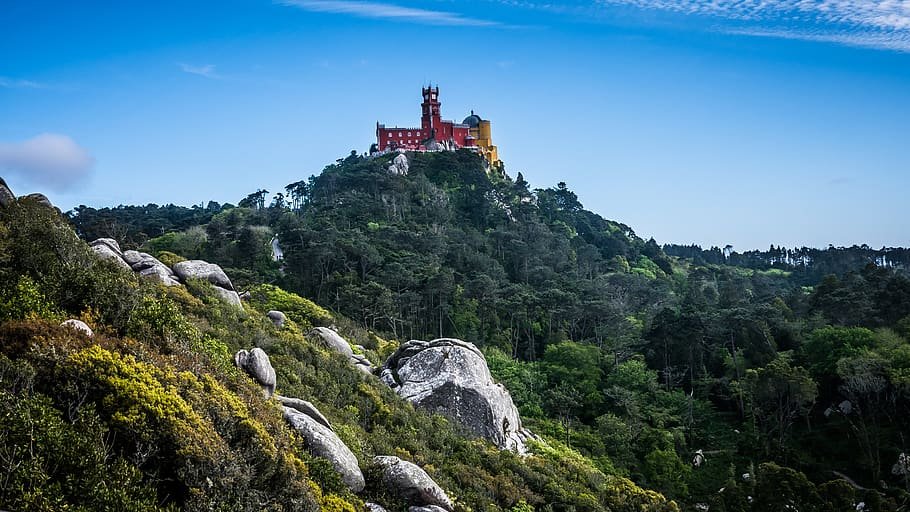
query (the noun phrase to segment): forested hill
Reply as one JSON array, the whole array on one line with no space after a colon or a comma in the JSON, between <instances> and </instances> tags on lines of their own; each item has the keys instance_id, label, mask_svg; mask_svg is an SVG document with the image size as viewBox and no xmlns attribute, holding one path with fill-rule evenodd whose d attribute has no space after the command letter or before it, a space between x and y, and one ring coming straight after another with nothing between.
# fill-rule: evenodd
<instances>
[{"instance_id":1,"label":"forested hill","mask_svg":"<svg viewBox=\"0 0 910 512\"><path fill-rule=\"evenodd\" d=\"M606 473L625 475L678 501L684 508L706 510L857 510L896 510L907 505L910 475L910 282L902 269L864 260L839 259L827 275L810 275L795 268L706 258L700 249L661 248L655 241L640 239L631 228L585 210L565 184L533 191L521 176L488 175L477 155L461 151L410 155L406 173L387 156L371 160L354 154L277 194L257 190L234 206L212 203L194 208L126 207L98 210L80 207L70 217L84 239L111 236L155 254L164 251L220 263L241 286L276 283L356 321L362 327L392 339L455 337L476 343L484 351L495 376L507 386L532 430L576 449ZM276 234L286 259L273 262L270 242Z\"/></svg>"},{"instance_id":2,"label":"forested hill","mask_svg":"<svg viewBox=\"0 0 910 512\"><path fill-rule=\"evenodd\" d=\"M617 308L609 300L611 288L635 282L645 284L636 300L636 310L650 302L655 283L667 285L674 268L656 243L642 241L628 226L606 220L582 208L575 195L563 184L551 189L530 190L520 173L514 181L486 173L477 156L467 152L412 155L408 176L397 176L387 171L388 162L353 156L327 168L320 176L291 185L272 201L259 192L239 202L253 209L223 209L215 203L177 213L171 208L123 207L111 210L76 209L72 217L86 239L116 234L138 244L172 226L182 233L148 241L150 247L214 260L231 267L255 270L320 303L351 316L367 325L403 338L450 335L482 340L529 360L537 359L550 341L564 339L602 341L627 330L625 306ZM276 233L285 252L284 276L269 275L268 239ZM189 227L185 219L199 219L201 228Z\"/></svg>"}]
</instances>

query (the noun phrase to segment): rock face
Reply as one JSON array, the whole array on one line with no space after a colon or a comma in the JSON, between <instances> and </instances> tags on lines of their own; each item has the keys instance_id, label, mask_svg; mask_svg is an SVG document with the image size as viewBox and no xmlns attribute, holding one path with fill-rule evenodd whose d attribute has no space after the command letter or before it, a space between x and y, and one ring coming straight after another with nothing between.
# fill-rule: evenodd
<instances>
[{"instance_id":1,"label":"rock face","mask_svg":"<svg viewBox=\"0 0 910 512\"><path fill-rule=\"evenodd\" d=\"M315 456L324 458L330 461L333 467L341 476L345 484L355 493L363 490L365 483L363 475L358 465L357 459L344 443L337 436L334 432L308 415L290 407L283 407L285 420L306 440L308 450Z\"/></svg>"},{"instance_id":2,"label":"rock face","mask_svg":"<svg viewBox=\"0 0 910 512\"><path fill-rule=\"evenodd\" d=\"M3 178L0 178L0 207L5 207L15 202L16 198L8 186Z\"/></svg>"},{"instance_id":3,"label":"rock face","mask_svg":"<svg viewBox=\"0 0 910 512\"><path fill-rule=\"evenodd\" d=\"M407 341L385 363L380 379L388 384L402 397L412 402L415 406L446 416L480 437L484 437L501 449L507 449L521 453L526 453L525 441L534 436L522 426L518 412L507 390L493 381L484 356L473 344L455 339L444 338L428 342L416 340Z\"/></svg>"},{"instance_id":4,"label":"rock face","mask_svg":"<svg viewBox=\"0 0 910 512\"><path fill-rule=\"evenodd\" d=\"M70 328L79 332L80 332L88 337L93 337L94 333L90 327L82 321L75 319L69 319L61 323L61 326Z\"/></svg>"},{"instance_id":5,"label":"rock face","mask_svg":"<svg viewBox=\"0 0 910 512\"><path fill-rule=\"evenodd\" d=\"M312 403L298 398L291 398L275 395L275 398L285 407L297 410L331 430L334 430L329 421Z\"/></svg>"},{"instance_id":6,"label":"rock face","mask_svg":"<svg viewBox=\"0 0 910 512\"><path fill-rule=\"evenodd\" d=\"M388 491L405 499L409 505L418 507L435 506L449 512L453 511L453 504L443 490L429 476L424 470L414 464L393 456L377 456L372 460L382 469L382 482Z\"/></svg>"},{"instance_id":7,"label":"rock face","mask_svg":"<svg viewBox=\"0 0 910 512\"><path fill-rule=\"evenodd\" d=\"M234 357L235 365L242 369L262 386L264 392L267 397L271 397L275 390L276 382L276 374L269 360L268 356L262 349L257 347L249 351L243 350L238 351Z\"/></svg>"},{"instance_id":8,"label":"rock face","mask_svg":"<svg viewBox=\"0 0 910 512\"><path fill-rule=\"evenodd\" d=\"M177 276L183 281L193 278L206 280L216 286L230 291L234 291L233 285L220 266L200 260L187 260L175 264L173 269Z\"/></svg>"},{"instance_id":9,"label":"rock face","mask_svg":"<svg viewBox=\"0 0 910 512\"><path fill-rule=\"evenodd\" d=\"M281 328L286 324L287 318L283 312L275 310L272 310L267 313L267 317L271 320L276 327Z\"/></svg>"},{"instance_id":10,"label":"rock face","mask_svg":"<svg viewBox=\"0 0 910 512\"><path fill-rule=\"evenodd\" d=\"M409 170L409 163L407 158L402 152L393 159L388 168L389 172L394 175L407 175Z\"/></svg>"}]
</instances>

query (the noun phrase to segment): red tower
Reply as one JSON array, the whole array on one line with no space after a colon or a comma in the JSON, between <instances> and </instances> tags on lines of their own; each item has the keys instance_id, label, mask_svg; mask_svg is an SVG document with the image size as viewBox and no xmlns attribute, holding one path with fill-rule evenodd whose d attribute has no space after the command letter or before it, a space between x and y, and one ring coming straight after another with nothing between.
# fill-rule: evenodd
<instances>
[{"instance_id":1,"label":"red tower","mask_svg":"<svg viewBox=\"0 0 910 512\"><path fill-rule=\"evenodd\" d=\"M430 136L428 137L438 140L436 135L442 135L439 130L442 126L441 113L441 104L438 100L439 88L430 86L422 88L423 101L421 105L422 109L422 130Z\"/></svg>"}]
</instances>

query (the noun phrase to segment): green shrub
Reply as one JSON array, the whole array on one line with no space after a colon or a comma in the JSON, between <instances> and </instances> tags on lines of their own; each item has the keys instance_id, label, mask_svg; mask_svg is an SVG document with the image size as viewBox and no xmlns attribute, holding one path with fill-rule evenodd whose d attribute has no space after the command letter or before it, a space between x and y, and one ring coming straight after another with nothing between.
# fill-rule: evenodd
<instances>
[{"instance_id":1,"label":"green shrub","mask_svg":"<svg viewBox=\"0 0 910 512\"><path fill-rule=\"evenodd\" d=\"M283 290L273 285L263 284L257 286L250 290L253 304L262 310L278 310L284 313L303 330L308 330L314 326L325 326L331 324L333 320L332 315L326 310L309 300L292 293Z\"/></svg>"}]
</instances>

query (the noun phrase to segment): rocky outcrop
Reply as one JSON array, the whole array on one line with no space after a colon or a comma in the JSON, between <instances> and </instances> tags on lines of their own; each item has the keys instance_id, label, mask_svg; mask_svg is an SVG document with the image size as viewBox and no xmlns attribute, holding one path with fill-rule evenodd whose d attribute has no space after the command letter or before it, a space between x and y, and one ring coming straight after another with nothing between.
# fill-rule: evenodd
<instances>
[{"instance_id":1,"label":"rocky outcrop","mask_svg":"<svg viewBox=\"0 0 910 512\"><path fill-rule=\"evenodd\" d=\"M293 408L285 406L283 408L285 420L305 439L309 451L315 456L327 459L341 476L343 482L355 493L362 491L365 486L364 478L356 458L350 450L338 437L333 431L310 416Z\"/></svg>"},{"instance_id":2,"label":"rocky outcrop","mask_svg":"<svg viewBox=\"0 0 910 512\"><path fill-rule=\"evenodd\" d=\"M3 178L0 178L0 207L6 207L16 201L16 197L8 186Z\"/></svg>"},{"instance_id":3,"label":"rocky outcrop","mask_svg":"<svg viewBox=\"0 0 910 512\"><path fill-rule=\"evenodd\" d=\"M90 248L96 255L103 259L109 260L126 269L131 270L130 266L128 265L116 251L106 244L102 243L96 244L93 242Z\"/></svg>"},{"instance_id":4,"label":"rocky outcrop","mask_svg":"<svg viewBox=\"0 0 910 512\"><path fill-rule=\"evenodd\" d=\"M234 287L227 275L223 271L220 266L200 260L187 260L176 263L173 267L173 270L180 279L185 282L189 279L198 279L205 280L214 285L223 289L231 291L235 291Z\"/></svg>"},{"instance_id":5,"label":"rocky outcrop","mask_svg":"<svg viewBox=\"0 0 910 512\"><path fill-rule=\"evenodd\" d=\"M226 302L239 308L243 308L239 294L235 290L233 285L220 266L200 260L187 260L176 263L173 267L173 271L179 277L181 281L185 282L189 279L198 279L205 280L212 284L217 295Z\"/></svg>"},{"instance_id":6,"label":"rocky outcrop","mask_svg":"<svg viewBox=\"0 0 910 512\"><path fill-rule=\"evenodd\" d=\"M307 334L310 338L315 340L327 348L346 357L353 366L364 373L372 375L374 367L372 363L363 355L354 353L349 343L334 330L326 327L315 327Z\"/></svg>"},{"instance_id":7,"label":"rocky outcrop","mask_svg":"<svg viewBox=\"0 0 910 512\"><path fill-rule=\"evenodd\" d=\"M90 246L104 245L111 249L113 252L122 257L122 251L117 241L111 238L98 238L90 243Z\"/></svg>"},{"instance_id":8,"label":"rocky outcrop","mask_svg":"<svg viewBox=\"0 0 910 512\"><path fill-rule=\"evenodd\" d=\"M453 511L453 504L441 487L422 469L417 465L393 456L377 456L372 460L381 469L382 483L390 493L401 497L410 505L418 507L437 506L448 512Z\"/></svg>"},{"instance_id":9,"label":"rocky outcrop","mask_svg":"<svg viewBox=\"0 0 910 512\"><path fill-rule=\"evenodd\" d=\"M123 252L123 259L130 266L132 270L140 275L140 276L154 280L168 286L178 286L180 283L175 273L166 265L150 254L131 250Z\"/></svg>"},{"instance_id":10,"label":"rocky outcrop","mask_svg":"<svg viewBox=\"0 0 910 512\"><path fill-rule=\"evenodd\" d=\"M408 174L409 170L409 163L407 158L404 153L399 153L391 162L388 168L389 172L394 175L399 175L403 176Z\"/></svg>"},{"instance_id":11,"label":"rocky outcrop","mask_svg":"<svg viewBox=\"0 0 910 512\"><path fill-rule=\"evenodd\" d=\"M176 263L172 269L150 254L133 250L122 251L116 240L109 238L100 238L90 242L91 249L100 257L113 261L122 267L130 269L141 277L153 280L167 286L178 286L190 278L196 278L205 280L212 284L215 293L221 300L242 309L241 296L236 292L230 280L221 268L217 265L199 260L193 260Z\"/></svg>"},{"instance_id":12,"label":"rocky outcrop","mask_svg":"<svg viewBox=\"0 0 910 512\"><path fill-rule=\"evenodd\" d=\"M291 398L275 395L275 397L282 406L294 409L305 414L322 425L334 431L328 419L320 412L316 406L309 402L298 398Z\"/></svg>"},{"instance_id":13,"label":"rocky outcrop","mask_svg":"<svg viewBox=\"0 0 910 512\"><path fill-rule=\"evenodd\" d=\"M526 452L525 442L534 436L522 426L518 412L507 390L500 384L494 383L484 356L473 344L455 339L444 338L431 341L411 340L402 345L386 362L380 377L401 396L420 408L446 416L476 435L487 439L501 449L507 449L522 453Z\"/></svg>"},{"instance_id":14,"label":"rocky outcrop","mask_svg":"<svg viewBox=\"0 0 910 512\"><path fill-rule=\"evenodd\" d=\"M61 323L61 326L70 328L83 334L88 337L94 337L93 331L87 324L80 320L74 319L69 319Z\"/></svg>"},{"instance_id":15,"label":"rocky outcrop","mask_svg":"<svg viewBox=\"0 0 910 512\"><path fill-rule=\"evenodd\" d=\"M38 193L32 193L24 196L21 199L32 201L38 204L45 206L49 208L55 208L51 202L44 194Z\"/></svg>"},{"instance_id":16,"label":"rocky outcrop","mask_svg":"<svg viewBox=\"0 0 910 512\"><path fill-rule=\"evenodd\" d=\"M282 311L272 310L267 312L267 316L277 328L282 328L287 321L287 317Z\"/></svg>"},{"instance_id":17,"label":"rocky outcrop","mask_svg":"<svg viewBox=\"0 0 910 512\"><path fill-rule=\"evenodd\" d=\"M243 350L238 351L233 358L236 366L242 369L262 386L264 392L267 397L271 397L275 390L276 382L276 373L270 362L268 355L262 349L257 347L249 351Z\"/></svg>"}]
</instances>

